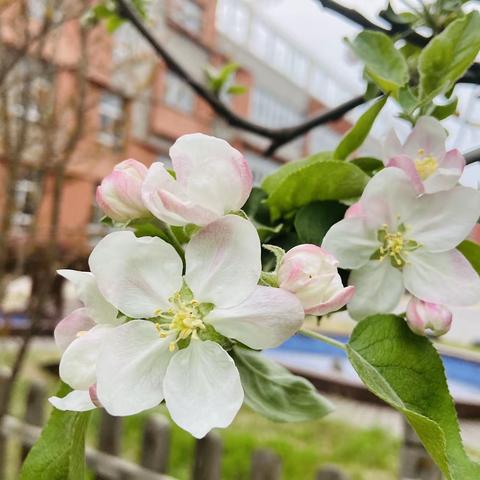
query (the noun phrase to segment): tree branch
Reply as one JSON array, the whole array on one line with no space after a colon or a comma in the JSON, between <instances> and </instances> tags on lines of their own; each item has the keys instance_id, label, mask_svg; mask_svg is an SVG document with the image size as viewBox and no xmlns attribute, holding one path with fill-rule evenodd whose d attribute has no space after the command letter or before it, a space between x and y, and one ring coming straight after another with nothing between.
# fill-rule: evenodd
<instances>
[{"instance_id":1,"label":"tree branch","mask_svg":"<svg viewBox=\"0 0 480 480\"><path fill-rule=\"evenodd\" d=\"M211 108L231 126L267 138L272 142L265 154L271 155L281 146L294 140L315 127L340 118L346 113L357 106L368 101L362 96L357 97L329 111L312 118L294 127L278 128L269 128L250 121L238 115L227 107L224 103L200 82L191 76L185 69L158 41L137 14L130 6L126 0L116 0L118 14L130 22L163 60L169 69L188 84L196 93L208 103Z\"/></svg>"}]
</instances>

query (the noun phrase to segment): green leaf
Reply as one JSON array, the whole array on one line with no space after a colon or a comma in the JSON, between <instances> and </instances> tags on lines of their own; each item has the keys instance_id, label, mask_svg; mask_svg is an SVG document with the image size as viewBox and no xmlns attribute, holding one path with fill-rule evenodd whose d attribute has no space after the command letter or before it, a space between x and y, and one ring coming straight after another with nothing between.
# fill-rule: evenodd
<instances>
[{"instance_id":1,"label":"green leaf","mask_svg":"<svg viewBox=\"0 0 480 480\"><path fill-rule=\"evenodd\" d=\"M441 33L432 39L422 52L419 58L420 88L420 98L426 102L431 100L440 93L444 93L452 87L474 61L480 49L480 14L474 11L463 17L454 21Z\"/></svg>"},{"instance_id":2,"label":"green leaf","mask_svg":"<svg viewBox=\"0 0 480 480\"><path fill-rule=\"evenodd\" d=\"M349 161L354 164L360 168L366 173L371 176L379 171L384 168L384 163L379 159L372 157L358 157Z\"/></svg>"},{"instance_id":3,"label":"green leaf","mask_svg":"<svg viewBox=\"0 0 480 480\"><path fill-rule=\"evenodd\" d=\"M304 167L318 162L332 159L332 152L320 152L313 155L287 163L265 178L262 183L262 189L270 195L279 185L282 181L292 173L296 172Z\"/></svg>"},{"instance_id":4,"label":"green leaf","mask_svg":"<svg viewBox=\"0 0 480 480\"><path fill-rule=\"evenodd\" d=\"M239 85L236 84L231 86L227 89L226 93L233 95L240 95L245 93L249 90L248 89L246 86L238 84Z\"/></svg>"},{"instance_id":5,"label":"green leaf","mask_svg":"<svg viewBox=\"0 0 480 480\"><path fill-rule=\"evenodd\" d=\"M464 240L457 248L466 258L471 264L478 274L480 275L480 245L474 242L469 240Z\"/></svg>"},{"instance_id":6,"label":"green leaf","mask_svg":"<svg viewBox=\"0 0 480 480\"><path fill-rule=\"evenodd\" d=\"M66 412L54 409L47 424L44 428L40 437L29 453L23 465L20 475L20 480L85 480L85 435L90 412ZM63 384L57 396L63 397L70 389Z\"/></svg>"},{"instance_id":7,"label":"green leaf","mask_svg":"<svg viewBox=\"0 0 480 480\"><path fill-rule=\"evenodd\" d=\"M275 181L267 202L270 208L272 219L278 218L283 214L293 211L316 200L335 200L348 199L360 196L369 179L368 175L355 165L353 163L335 160L319 160L303 163L297 163L297 168L290 168L287 175L278 178L279 182Z\"/></svg>"},{"instance_id":8,"label":"green leaf","mask_svg":"<svg viewBox=\"0 0 480 480\"><path fill-rule=\"evenodd\" d=\"M362 114L355 124L346 134L342 139L334 152L333 157L336 159L346 159L349 155L360 147L367 137L372 127L375 120L385 104L387 100L386 95L373 104L372 106Z\"/></svg>"},{"instance_id":9,"label":"green leaf","mask_svg":"<svg viewBox=\"0 0 480 480\"><path fill-rule=\"evenodd\" d=\"M314 386L304 378L291 374L288 370L258 353L247 349L236 346L233 350L233 357L240 374L242 384L245 394L245 403L256 412L274 421L281 422L301 422L320 418L330 413L333 409L332 405L325 398L318 394Z\"/></svg>"},{"instance_id":10,"label":"green leaf","mask_svg":"<svg viewBox=\"0 0 480 480\"><path fill-rule=\"evenodd\" d=\"M384 93L391 93L396 97L399 89L408 82L409 76L407 63L403 55L396 49L392 40L385 33L370 31L367 30L360 33L350 45L358 57L365 63L366 73L379 87Z\"/></svg>"},{"instance_id":11,"label":"green leaf","mask_svg":"<svg viewBox=\"0 0 480 480\"><path fill-rule=\"evenodd\" d=\"M454 97L451 101L443 105L437 105L432 109L431 115L439 120L443 120L456 112L458 101L458 97Z\"/></svg>"},{"instance_id":12,"label":"green leaf","mask_svg":"<svg viewBox=\"0 0 480 480\"><path fill-rule=\"evenodd\" d=\"M428 339L414 334L402 318L392 315L376 315L368 318L358 323L352 334L347 350L350 361L362 380L372 392L403 414L415 430L427 450L449 480L474 480L480 478L480 466L472 462L465 453L460 435L456 412L453 401L449 393L443 365L437 351Z\"/></svg>"},{"instance_id":13,"label":"green leaf","mask_svg":"<svg viewBox=\"0 0 480 480\"><path fill-rule=\"evenodd\" d=\"M309 243L321 245L323 238L332 225L343 219L347 207L339 202L331 201L320 201L313 202L301 208L296 214L294 224L301 243Z\"/></svg>"}]
</instances>

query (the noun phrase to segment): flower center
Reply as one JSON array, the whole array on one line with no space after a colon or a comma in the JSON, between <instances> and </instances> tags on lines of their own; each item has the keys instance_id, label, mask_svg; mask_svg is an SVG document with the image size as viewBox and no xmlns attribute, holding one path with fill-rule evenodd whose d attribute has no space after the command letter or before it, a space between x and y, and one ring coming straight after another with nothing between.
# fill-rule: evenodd
<instances>
[{"instance_id":1,"label":"flower center","mask_svg":"<svg viewBox=\"0 0 480 480\"><path fill-rule=\"evenodd\" d=\"M424 149L418 149L418 155L414 162L415 162L415 166L418 173L422 180L425 180L433 174L437 170L438 166L437 158L430 154L427 156Z\"/></svg>"},{"instance_id":2,"label":"flower center","mask_svg":"<svg viewBox=\"0 0 480 480\"><path fill-rule=\"evenodd\" d=\"M174 351L179 346L179 342L186 341L192 337L196 337L199 330L205 330L206 326L203 319L212 308L212 304L203 304L194 299L191 291L185 284L181 290L169 299L171 306L166 312L160 309L155 312L159 321L156 325L158 331L161 338L165 338L174 334L175 338L169 346L170 351Z\"/></svg>"},{"instance_id":3,"label":"flower center","mask_svg":"<svg viewBox=\"0 0 480 480\"><path fill-rule=\"evenodd\" d=\"M418 249L421 245L415 241L404 237L407 230L404 224L400 224L397 231L390 231L388 225L385 224L377 233L377 238L381 245L378 250L375 251L371 258L382 261L388 258L390 261L393 267L401 269L407 262L406 257L409 252Z\"/></svg>"}]
</instances>

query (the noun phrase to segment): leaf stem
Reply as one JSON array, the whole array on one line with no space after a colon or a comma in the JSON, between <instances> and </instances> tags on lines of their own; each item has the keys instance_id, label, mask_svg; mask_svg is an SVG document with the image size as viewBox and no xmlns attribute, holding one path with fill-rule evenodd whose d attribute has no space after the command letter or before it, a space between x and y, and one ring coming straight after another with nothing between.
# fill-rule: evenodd
<instances>
[{"instance_id":1,"label":"leaf stem","mask_svg":"<svg viewBox=\"0 0 480 480\"><path fill-rule=\"evenodd\" d=\"M341 349L341 350L346 351L346 347L343 343L336 340L325 335L306 329L302 328L297 332L305 336L319 340L334 347Z\"/></svg>"},{"instance_id":2,"label":"leaf stem","mask_svg":"<svg viewBox=\"0 0 480 480\"><path fill-rule=\"evenodd\" d=\"M181 258L183 263L184 269L185 267L185 253L183 248L181 244L178 240L176 236L173 232L170 226L165 224L163 228L163 230L168 239L177 252Z\"/></svg>"}]
</instances>

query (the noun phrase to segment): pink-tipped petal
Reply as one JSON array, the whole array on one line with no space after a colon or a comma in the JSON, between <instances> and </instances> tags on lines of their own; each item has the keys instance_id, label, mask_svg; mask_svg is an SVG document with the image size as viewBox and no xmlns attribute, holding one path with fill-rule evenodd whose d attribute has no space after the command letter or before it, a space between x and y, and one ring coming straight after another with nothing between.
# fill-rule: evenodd
<instances>
[{"instance_id":1,"label":"pink-tipped petal","mask_svg":"<svg viewBox=\"0 0 480 480\"><path fill-rule=\"evenodd\" d=\"M353 297L355 293L355 286L348 286L341 290L328 301L307 309L305 311L306 314L321 316L338 310L350 302Z\"/></svg>"},{"instance_id":2,"label":"pink-tipped petal","mask_svg":"<svg viewBox=\"0 0 480 480\"><path fill-rule=\"evenodd\" d=\"M77 337L78 333L88 331L96 325L95 321L89 316L86 308L79 308L70 313L70 314L58 323L54 331L54 337L57 347L63 352Z\"/></svg>"},{"instance_id":3,"label":"pink-tipped petal","mask_svg":"<svg viewBox=\"0 0 480 480\"><path fill-rule=\"evenodd\" d=\"M397 155L389 160L387 167L395 167L400 169L404 171L412 183L417 193L420 194L424 193L425 189L421 178L416 168L413 160L409 157L405 155Z\"/></svg>"},{"instance_id":4,"label":"pink-tipped petal","mask_svg":"<svg viewBox=\"0 0 480 480\"><path fill-rule=\"evenodd\" d=\"M357 202L353 204L346 210L344 217L346 219L358 217L360 217L364 215L364 210L361 203Z\"/></svg>"}]
</instances>

